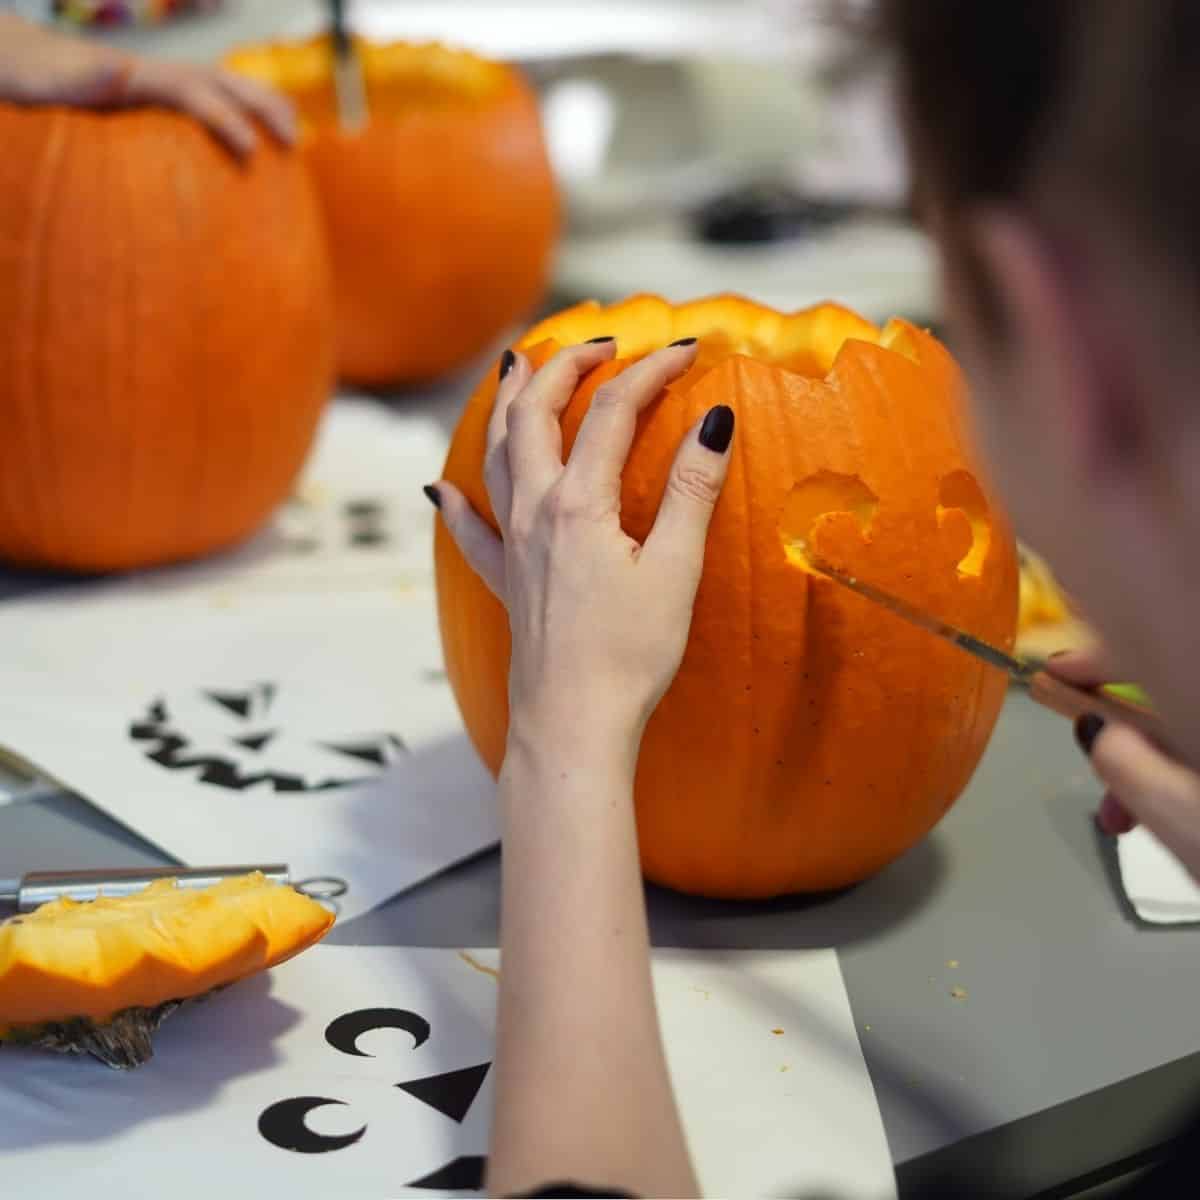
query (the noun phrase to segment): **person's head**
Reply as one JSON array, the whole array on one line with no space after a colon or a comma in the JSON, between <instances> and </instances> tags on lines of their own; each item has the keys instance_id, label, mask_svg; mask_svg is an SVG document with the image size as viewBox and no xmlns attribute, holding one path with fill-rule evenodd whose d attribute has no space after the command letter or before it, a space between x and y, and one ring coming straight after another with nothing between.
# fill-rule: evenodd
<instances>
[{"instance_id":1,"label":"person's head","mask_svg":"<svg viewBox=\"0 0 1200 1200\"><path fill-rule=\"evenodd\" d=\"M996 481L1022 535L1048 556L1090 616L1178 721L1200 703L1200 367L1200 5L1193 0L1012 0L1004 4L951 0L876 0L880 31L896 59L899 108L909 150L914 202L940 247L946 325L971 377L977 428Z\"/></svg>"}]
</instances>

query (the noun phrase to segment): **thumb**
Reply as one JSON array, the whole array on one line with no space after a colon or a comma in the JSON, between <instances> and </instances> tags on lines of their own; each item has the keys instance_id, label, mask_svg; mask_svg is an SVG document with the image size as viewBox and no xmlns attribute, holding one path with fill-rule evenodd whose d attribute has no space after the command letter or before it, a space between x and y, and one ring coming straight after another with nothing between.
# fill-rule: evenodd
<instances>
[{"instance_id":1,"label":"thumb","mask_svg":"<svg viewBox=\"0 0 1200 1200\"><path fill-rule=\"evenodd\" d=\"M1158 837L1181 861L1193 876L1200 882L1200 777L1166 756L1138 732L1126 726L1108 724L1092 734L1090 757L1097 773L1124 810Z\"/></svg>"},{"instance_id":2,"label":"thumb","mask_svg":"<svg viewBox=\"0 0 1200 1200\"><path fill-rule=\"evenodd\" d=\"M455 485L442 481L424 488L425 494L439 511L450 535L467 562L503 604L506 596L506 575L503 542L487 522L478 515L462 492Z\"/></svg>"},{"instance_id":3,"label":"thumb","mask_svg":"<svg viewBox=\"0 0 1200 1200\"><path fill-rule=\"evenodd\" d=\"M735 422L733 410L725 405L718 405L708 411L703 419L685 438L675 458L656 520L643 548L642 561L665 560L690 571L693 588L699 580L709 524L728 471L729 453Z\"/></svg>"}]
</instances>

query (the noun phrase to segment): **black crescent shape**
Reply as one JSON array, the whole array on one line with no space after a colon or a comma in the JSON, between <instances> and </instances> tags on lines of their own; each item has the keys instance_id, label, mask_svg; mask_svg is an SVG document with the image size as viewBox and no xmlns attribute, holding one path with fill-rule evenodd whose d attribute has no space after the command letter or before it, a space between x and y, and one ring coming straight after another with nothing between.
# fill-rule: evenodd
<instances>
[{"instance_id":1,"label":"black crescent shape","mask_svg":"<svg viewBox=\"0 0 1200 1200\"><path fill-rule=\"evenodd\" d=\"M306 1096L279 1101L271 1105L260 1114L257 1127L265 1140L280 1148L306 1154L324 1153L344 1148L359 1141L367 1129L365 1125L353 1133L335 1136L316 1134L307 1125L305 1119L308 1112L325 1105L345 1105L344 1101L324 1097Z\"/></svg>"},{"instance_id":2,"label":"black crescent shape","mask_svg":"<svg viewBox=\"0 0 1200 1200\"><path fill-rule=\"evenodd\" d=\"M428 1021L414 1012L392 1008L371 1008L351 1012L337 1018L328 1025L325 1032L326 1042L346 1055L372 1057L357 1047L357 1040L364 1032L386 1028L402 1029L414 1038L414 1049L419 1047L430 1037L431 1027Z\"/></svg>"}]
</instances>

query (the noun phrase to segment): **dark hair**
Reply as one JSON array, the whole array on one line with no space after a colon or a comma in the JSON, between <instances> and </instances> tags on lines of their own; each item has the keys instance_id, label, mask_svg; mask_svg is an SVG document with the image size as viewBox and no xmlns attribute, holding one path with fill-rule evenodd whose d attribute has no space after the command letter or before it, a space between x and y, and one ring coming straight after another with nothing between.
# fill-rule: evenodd
<instances>
[{"instance_id":1,"label":"dark hair","mask_svg":"<svg viewBox=\"0 0 1200 1200\"><path fill-rule=\"evenodd\" d=\"M1187 271L1194 292L1200 271L1200 2L1185 0L875 0L876 29L897 60L900 106L910 149L915 201L932 200L950 221L965 208L992 200L1054 209L1065 222L1090 210L1127 232L1141 251Z\"/></svg>"}]
</instances>

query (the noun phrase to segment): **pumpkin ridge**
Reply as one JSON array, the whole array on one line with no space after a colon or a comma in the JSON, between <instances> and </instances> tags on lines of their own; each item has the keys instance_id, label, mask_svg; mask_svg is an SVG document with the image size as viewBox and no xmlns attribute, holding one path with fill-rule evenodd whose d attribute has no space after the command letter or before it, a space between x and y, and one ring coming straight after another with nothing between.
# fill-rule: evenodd
<instances>
[{"instance_id":1,"label":"pumpkin ridge","mask_svg":"<svg viewBox=\"0 0 1200 1200\"><path fill-rule=\"evenodd\" d=\"M106 379L110 410L116 415L123 396L135 397L133 412L126 419L131 429L146 427L146 409L151 399L139 386L141 340L144 335L137 303L142 275L140 258L127 243L119 254L120 269L109 275L108 309L113 312L121 310L121 319L111 321L105 333L114 340L106 361ZM106 537L124 551L130 529L136 526L139 499L134 481L139 477L139 455L145 453L140 438L126 437L120 442L125 462L119 495L114 498L117 505L124 507L124 517ZM135 191L128 176L129 164L119 160L114 171L112 161L106 161L103 168L113 175L111 197L120 197L121 220L117 226L123 230L133 228L136 210ZM109 142L114 126L106 124L102 130ZM201 403L209 404L209 395L205 391ZM138 135L145 138L145 130L138 127Z\"/></svg>"},{"instance_id":2,"label":"pumpkin ridge","mask_svg":"<svg viewBox=\"0 0 1200 1200\"><path fill-rule=\"evenodd\" d=\"M750 807L752 789L757 787L759 780L755 779L740 797L738 826L739 838L735 856L738 877L745 877L747 870L753 871L757 836L767 817L766 813L755 814ZM745 589L747 616L746 630L751 679L758 677L759 645L756 640L758 576L754 554L746 555L746 584ZM751 472L746 469L744 439L738 438L735 422L735 446L742 483L742 501L747 515L755 512L752 494ZM741 355L734 365L734 377L737 383L735 394L740 396L748 390L745 386L746 363L750 356ZM753 719L743 730L743 742L754 736L744 731L752 726ZM735 412L735 421L741 414Z\"/></svg>"},{"instance_id":3,"label":"pumpkin ridge","mask_svg":"<svg viewBox=\"0 0 1200 1200\"><path fill-rule=\"evenodd\" d=\"M55 197L63 194L55 185L62 171L68 127L61 113L56 111L52 120L44 152L30 190L33 197L30 244L36 248L30 259L24 299L30 310L31 331L24 392L25 397L23 427L31 432L30 461L37 463L38 474L47 470L44 426L36 419L39 375L41 368L39 349L45 346L44 328L47 323L47 240L45 236ZM43 490L33 488L38 525L48 518ZM61 532L63 523L60 505L54 505Z\"/></svg>"}]
</instances>

